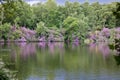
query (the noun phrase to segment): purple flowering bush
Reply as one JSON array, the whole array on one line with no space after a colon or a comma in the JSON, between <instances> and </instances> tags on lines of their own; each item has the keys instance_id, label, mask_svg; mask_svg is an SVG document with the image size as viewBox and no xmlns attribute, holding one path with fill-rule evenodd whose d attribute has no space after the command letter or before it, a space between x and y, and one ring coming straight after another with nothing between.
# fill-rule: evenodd
<instances>
[{"instance_id":1,"label":"purple flowering bush","mask_svg":"<svg viewBox=\"0 0 120 80\"><path fill-rule=\"evenodd\" d=\"M35 30L31 30L27 28L23 27L18 27L14 25L13 26L10 24L6 23L0 26L0 40L4 41L2 40L9 41L14 41L12 40L17 41L22 41L33 40L35 38L36 32Z\"/></svg>"},{"instance_id":2,"label":"purple flowering bush","mask_svg":"<svg viewBox=\"0 0 120 80\"><path fill-rule=\"evenodd\" d=\"M108 38L110 35L110 29L108 28L103 28L101 31L102 35Z\"/></svg>"},{"instance_id":3,"label":"purple flowering bush","mask_svg":"<svg viewBox=\"0 0 120 80\"><path fill-rule=\"evenodd\" d=\"M114 28L111 29L107 28L104 27L104 28L98 31L99 30L90 32L89 32L88 36L89 35L88 39L94 41L103 42L114 41L114 39L120 39L120 27Z\"/></svg>"},{"instance_id":4,"label":"purple flowering bush","mask_svg":"<svg viewBox=\"0 0 120 80\"><path fill-rule=\"evenodd\" d=\"M25 37L23 38L30 41L35 39L36 31L35 30L31 30L27 28L23 27L21 27L20 30L22 33L22 37L21 38Z\"/></svg>"}]
</instances>

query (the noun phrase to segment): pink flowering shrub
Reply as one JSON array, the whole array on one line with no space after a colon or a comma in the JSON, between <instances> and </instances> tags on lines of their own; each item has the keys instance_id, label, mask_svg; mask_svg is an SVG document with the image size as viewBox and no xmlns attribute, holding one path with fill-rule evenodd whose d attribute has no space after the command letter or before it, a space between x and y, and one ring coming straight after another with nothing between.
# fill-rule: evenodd
<instances>
[{"instance_id":1,"label":"pink flowering shrub","mask_svg":"<svg viewBox=\"0 0 120 80\"><path fill-rule=\"evenodd\" d=\"M103 28L101 32L102 32L103 36L108 37L110 36L110 29L108 28Z\"/></svg>"},{"instance_id":2,"label":"pink flowering shrub","mask_svg":"<svg viewBox=\"0 0 120 80\"><path fill-rule=\"evenodd\" d=\"M114 30L115 38L120 39L120 27L116 28Z\"/></svg>"},{"instance_id":3,"label":"pink flowering shrub","mask_svg":"<svg viewBox=\"0 0 120 80\"><path fill-rule=\"evenodd\" d=\"M92 40L96 40L96 36L94 32L89 32L88 36L89 34L89 37L88 38Z\"/></svg>"},{"instance_id":4,"label":"pink flowering shrub","mask_svg":"<svg viewBox=\"0 0 120 80\"><path fill-rule=\"evenodd\" d=\"M45 36L43 36L39 38L38 41L43 42L41 41L46 41L46 40Z\"/></svg>"},{"instance_id":5,"label":"pink flowering shrub","mask_svg":"<svg viewBox=\"0 0 120 80\"><path fill-rule=\"evenodd\" d=\"M23 37L28 40L33 40L33 38L35 38L36 31L28 29L29 28L21 27L20 29L22 32L23 33L22 36Z\"/></svg>"},{"instance_id":6,"label":"pink flowering shrub","mask_svg":"<svg viewBox=\"0 0 120 80\"><path fill-rule=\"evenodd\" d=\"M90 40L91 39L95 40L96 38L95 34L91 34L90 36Z\"/></svg>"},{"instance_id":7,"label":"pink flowering shrub","mask_svg":"<svg viewBox=\"0 0 120 80\"><path fill-rule=\"evenodd\" d=\"M22 42L26 42L27 41L24 37L20 37L22 38L18 39L18 41Z\"/></svg>"},{"instance_id":8,"label":"pink flowering shrub","mask_svg":"<svg viewBox=\"0 0 120 80\"><path fill-rule=\"evenodd\" d=\"M20 41L33 40L34 37L35 39L36 31L28 29L28 28L23 27L19 27L15 25L11 26L13 25L6 23L0 26L0 34L1 32L0 36L0 40L4 40L3 39L6 41L10 41L15 40L16 41Z\"/></svg>"},{"instance_id":9,"label":"pink flowering shrub","mask_svg":"<svg viewBox=\"0 0 120 80\"><path fill-rule=\"evenodd\" d=\"M20 27L12 26L11 29L10 40L13 39L11 40L23 41L23 42L28 40L32 40L33 38L34 37L35 37L36 32L34 30L30 30L30 29L24 27Z\"/></svg>"},{"instance_id":10,"label":"pink flowering shrub","mask_svg":"<svg viewBox=\"0 0 120 80\"><path fill-rule=\"evenodd\" d=\"M113 41L114 40L114 38L120 39L120 27L111 29L107 28L103 28L101 31L97 31L97 33L95 32L90 32L89 35L89 39L91 40L103 42L109 41L111 39L113 39L113 40L110 41Z\"/></svg>"}]
</instances>

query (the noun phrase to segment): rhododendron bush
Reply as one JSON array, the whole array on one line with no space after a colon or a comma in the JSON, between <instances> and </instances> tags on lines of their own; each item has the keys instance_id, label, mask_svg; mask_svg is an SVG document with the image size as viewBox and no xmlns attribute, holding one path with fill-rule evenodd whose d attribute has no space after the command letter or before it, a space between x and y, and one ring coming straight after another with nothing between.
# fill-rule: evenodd
<instances>
[{"instance_id":1,"label":"rhododendron bush","mask_svg":"<svg viewBox=\"0 0 120 80\"><path fill-rule=\"evenodd\" d=\"M29 28L21 27L20 29L22 33L22 38L24 38L28 40L34 40L35 38L36 31L28 29Z\"/></svg>"},{"instance_id":2,"label":"rhododendron bush","mask_svg":"<svg viewBox=\"0 0 120 80\"><path fill-rule=\"evenodd\" d=\"M31 40L36 37L35 36L36 32L33 30L28 29L28 28L22 27L18 27L14 26L16 25L12 26L11 25L7 23L0 26L0 34L1 32L0 36L0 40L2 40L3 39L9 41L7 40L11 40L12 42L12 40L21 41Z\"/></svg>"},{"instance_id":3,"label":"rhododendron bush","mask_svg":"<svg viewBox=\"0 0 120 80\"><path fill-rule=\"evenodd\" d=\"M120 27L114 28L110 28L112 29L106 28L104 27L103 29L91 32L90 31L88 35L90 36L88 38L93 41L103 42L110 41L114 41L114 39L120 39Z\"/></svg>"}]
</instances>

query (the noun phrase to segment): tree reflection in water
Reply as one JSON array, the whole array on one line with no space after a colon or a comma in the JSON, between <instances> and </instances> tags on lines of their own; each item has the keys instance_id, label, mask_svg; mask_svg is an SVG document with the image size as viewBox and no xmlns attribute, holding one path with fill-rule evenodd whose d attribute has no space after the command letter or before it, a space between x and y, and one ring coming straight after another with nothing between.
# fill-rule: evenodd
<instances>
[{"instance_id":1,"label":"tree reflection in water","mask_svg":"<svg viewBox=\"0 0 120 80\"><path fill-rule=\"evenodd\" d=\"M8 53L7 56L6 60L10 61L15 63L15 68L17 69L18 73L19 80L23 80L40 79L44 78L48 80L58 80L56 77L60 78L59 79L64 77L65 79L62 80L67 80L71 79L71 77L75 78L77 77L81 80L81 77L85 78L86 77L94 79L92 78L94 77L90 76L91 74L95 77L98 78L97 74L102 76L103 74L108 77L112 78L117 76L118 79L119 75L116 75L119 73L119 69L115 66L117 66L113 57L112 56L111 52L108 47L107 44L103 43L97 44L91 44L88 46L84 45L80 45L80 44L75 42L67 44L66 43L58 42L46 43L48 42L40 42L38 43L15 43L17 44L12 43L5 47L4 45L0 48L9 48L13 51L9 52L5 52L3 53ZM86 76L81 76L80 74L84 74ZM68 74L68 76L67 76L63 74ZM88 54L90 53L95 53L93 54ZM89 75L90 77L88 77ZM11 60L12 58L12 61ZM75 75L76 74L78 75ZM109 75L111 76L108 76ZM52 79L51 78L52 76Z\"/></svg>"},{"instance_id":2,"label":"tree reflection in water","mask_svg":"<svg viewBox=\"0 0 120 80\"><path fill-rule=\"evenodd\" d=\"M95 52L96 50L96 53L102 53L103 57L106 58L107 58L108 55L109 57L110 52L111 52L109 48L107 43L97 43L99 44L95 43L91 43L89 46L89 50L92 52Z\"/></svg>"},{"instance_id":3,"label":"tree reflection in water","mask_svg":"<svg viewBox=\"0 0 120 80\"><path fill-rule=\"evenodd\" d=\"M31 55L31 57L36 56L36 54L38 51L39 49L39 54L43 53L47 53L46 52L51 54L58 53L64 53L64 43L62 42L46 42L32 43L28 43L24 42L22 43L16 43L17 45L16 46L18 47L15 47L20 49L16 50L18 49L14 49L12 52L12 56L11 54L13 60L14 59L15 59L16 56L21 56L21 59L26 60L27 60L27 57L28 59Z\"/></svg>"},{"instance_id":4,"label":"tree reflection in water","mask_svg":"<svg viewBox=\"0 0 120 80\"><path fill-rule=\"evenodd\" d=\"M114 57L116 61L117 65L120 65L120 39L115 39L115 49L117 52L116 53L118 54L114 55Z\"/></svg>"},{"instance_id":5,"label":"tree reflection in water","mask_svg":"<svg viewBox=\"0 0 120 80\"><path fill-rule=\"evenodd\" d=\"M119 65L120 65L120 55L114 55L115 61L116 59L116 64Z\"/></svg>"},{"instance_id":6,"label":"tree reflection in water","mask_svg":"<svg viewBox=\"0 0 120 80\"><path fill-rule=\"evenodd\" d=\"M38 47L43 48L43 50L46 46L46 42L39 42L38 45Z\"/></svg>"},{"instance_id":7,"label":"tree reflection in water","mask_svg":"<svg viewBox=\"0 0 120 80\"><path fill-rule=\"evenodd\" d=\"M30 55L32 57L34 57L36 53L36 45L32 43L27 43L29 44L26 43L26 45L25 43L23 47L23 45L21 46L20 47L20 52L21 50L20 55L22 59L27 59L27 56L29 59Z\"/></svg>"}]
</instances>

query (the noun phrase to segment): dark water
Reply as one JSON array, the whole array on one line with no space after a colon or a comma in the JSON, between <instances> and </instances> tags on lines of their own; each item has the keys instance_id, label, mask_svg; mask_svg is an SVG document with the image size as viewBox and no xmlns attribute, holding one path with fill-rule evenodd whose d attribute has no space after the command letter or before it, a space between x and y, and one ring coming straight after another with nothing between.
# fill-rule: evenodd
<instances>
[{"instance_id":1,"label":"dark water","mask_svg":"<svg viewBox=\"0 0 120 80\"><path fill-rule=\"evenodd\" d=\"M112 51L111 51L107 45L108 44L102 43L96 44L84 45L76 43L67 44L60 42L56 42L58 43L8 43L6 44L0 43L0 57L2 57L5 62L14 63L14 66L10 67L14 70L14 69L18 71L17 75L19 80L120 80L120 67L117 65L113 55L116 53Z\"/></svg>"}]
</instances>

